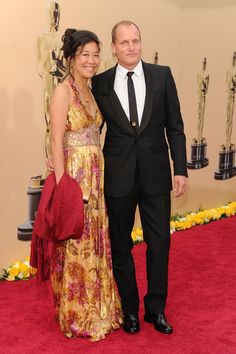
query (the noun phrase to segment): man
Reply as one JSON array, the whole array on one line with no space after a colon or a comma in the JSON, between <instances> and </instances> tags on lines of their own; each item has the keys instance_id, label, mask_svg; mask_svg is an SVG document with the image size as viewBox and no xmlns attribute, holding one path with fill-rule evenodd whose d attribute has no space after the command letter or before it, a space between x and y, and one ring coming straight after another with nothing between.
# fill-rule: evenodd
<instances>
[{"instance_id":1,"label":"man","mask_svg":"<svg viewBox=\"0 0 236 354\"><path fill-rule=\"evenodd\" d=\"M117 56L118 65L93 78L92 86L95 97L107 125L107 130L104 146L105 168L105 193L110 223L110 232L113 267L115 277L121 298L124 315L123 329L127 332L136 334L139 330L139 321L138 317L139 299L133 258L131 252L133 245L131 234L134 222L136 206L138 205L144 234L144 239L147 245L146 257L148 289L144 298L145 312L145 321L153 323L156 330L168 334L174 332L171 326L166 320L164 311L166 303L167 293L168 263L170 236L170 191L172 187L171 175L168 152L169 146L174 168L174 187L175 197L183 194L186 188L187 180L185 137L179 103L173 78L168 67L144 63L141 59L141 38L138 26L129 21L122 21L115 25L112 31L112 52Z\"/></svg>"}]
</instances>

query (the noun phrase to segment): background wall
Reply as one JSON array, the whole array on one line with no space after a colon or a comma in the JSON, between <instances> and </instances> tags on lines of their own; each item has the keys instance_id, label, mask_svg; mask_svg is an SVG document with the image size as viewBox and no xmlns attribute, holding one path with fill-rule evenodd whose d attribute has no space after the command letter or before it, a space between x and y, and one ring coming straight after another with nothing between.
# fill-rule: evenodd
<instances>
[{"instance_id":1,"label":"background wall","mask_svg":"<svg viewBox=\"0 0 236 354\"><path fill-rule=\"evenodd\" d=\"M185 126L189 159L191 143L197 132L197 74L201 69L203 57L207 57L207 68L210 75L210 82L206 105L204 133L208 143L207 157L211 160L209 166L203 169L189 172L189 189L186 195L180 199L173 199L172 213L196 210L200 207L207 208L219 206L231 200L236 200L236 178L224 181L215 181L213 175L218 166L218 154L220 145L225 142L226 115L226 73L232 62L232 55L236 48L236 33L235 28L236 4L234 0L146 0L142 6L136 0L119 0L119 7L116 1L101 0L96 2L89 2L74 0L60 0L61 16L60 27L61 31L68 27L85 28L95 31L101 39L103 60L101 71L104 67L104 61L110 59L110 31L114 23L126 18L139 24L142 32L143 50L143 60L153 62L156 50L159 54L159 64L169 65L174 75L179 94ZM24 258L29 252L29 242L17 241L17 226L27 220L28 201L26 193L29 183L29 177L45 173L44 142L44 124L42 100L42 83L37 71L36 48L36 38L48 29L48 0L16 0L1 3L0 24L1 73L0 88L0 116L1 172L0 176L1 192L0 218L1 222L0 241L0 267L9 265L11 261ZM236 143L236 123L234 118L232 142ZM138 216L135 224L139 224Z\"/></svg>"}]
</instances>

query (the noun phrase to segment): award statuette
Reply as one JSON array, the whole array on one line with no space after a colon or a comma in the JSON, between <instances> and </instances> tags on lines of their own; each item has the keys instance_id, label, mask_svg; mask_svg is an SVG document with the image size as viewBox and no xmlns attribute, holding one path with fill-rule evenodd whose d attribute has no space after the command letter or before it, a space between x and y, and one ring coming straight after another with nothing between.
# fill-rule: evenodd
<instances>
[{"instance_id":1,"label":"award statuette","mask_svg":"<svg viewBox=\"0 0 236 354\"><path fill-rule=\"evenodd\" d=\"M190 169L199 169L204 167L208 165L210 161L206 157L206 149L207 145L206 138L203 138L204 115L206 102L206 95L208 90L209 82L209 75L206 70L206 66L207 62L205 57L203 63L202 71L198 74L197 78L198 90L198 119L197 134L197 138L194 138L191 147L191 161L187 162L187 167Z\"/></svg>"},{"instance_id":2,"label":"award statuette","mask_svg":"<svg viewBox=\"0 0 236 354\"><path fill-rule=\"evenodd\" d=\"M61 35L58 31L59 26L60 12L59 3L50 0L48 9L49 21L49 30L38 38L37 43L38 66L39 74L43 81L43 100L44 116L46 125L45 142L45 149L46 157L50 157L50 125L49 108L53 91L57 84L62 81L65 73L65 60L63 56ZM28 199L28 221L18 226L17 235L18 239L24 241L30 240L32 236L32 232L36 214L41 195L44 180L41 175L35 177L31 177L29 187L27 191Z\"/></svg>"},{"instance_id":3,"label":"award statuette","mask_svg":"<svg viewBox=\"0 0 236 354\"><path fill-rule=\"evenodd\" d=\"M228 70L227 75L228 96L227 101L227 111L226 134L226 141L225 145L222 145L219 154L219 168L214 174L214 178L218 180L222 180L231 178L236 176L235 157L235 145L231 143L231 139L233 124L234 105L234 101L236 89L236 52L234 52L232 65L230 69Z\"/></svg>"},{"instance_id":4,"label":"award statuette","mask_svg":"<svg viewBox=\"0 0 236 354\"><path fill-rule=\"evenodd\" d=\"M43 179L41 175L39 176L31 177L30 180L29 187L27 191L28 199L28 221L18 226L17 237L18 239L22 241L26 241L31 240L32 232L36 214L38 207L42 191L43 185L45 180Z\"/></svg>"},{"instance_id":5,"label":"award statuette","mask_svg":"<svg viewBox=\"0 0 236 354\"><path fill-rule=\"evenodd\" d=\"M44 116L46 125L45 142L45 149L46 157L50 156L50 124L49 109L53 91L60 81L61 82L65 73L65 60L61 49L63 44L61 39L62 35L59 31L60 10L58 2L53 1L49 2L48 12L49 30L37 38L37 52L38 68L39 74L42 79L43 83L43 100Z\"/></svg>"},{"instance_id":6,"label":"award statuette","mask_svg":"<svg viewBox=\"0 0 236 354\"><path fill-rule=\"evenodd\" d=\"M156 64L157 66L159 57L158 54L158 53L156 50L154 60L154 64Z\"/></svg>"}]
</instances>

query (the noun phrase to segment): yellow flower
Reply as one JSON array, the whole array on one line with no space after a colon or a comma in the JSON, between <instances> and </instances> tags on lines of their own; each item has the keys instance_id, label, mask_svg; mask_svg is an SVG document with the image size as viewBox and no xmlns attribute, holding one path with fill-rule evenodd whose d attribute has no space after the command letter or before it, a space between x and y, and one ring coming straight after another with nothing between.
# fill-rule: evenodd
<instances>
[{"instance_id":1,"label":"yellow flower","mask_svg":"<svg viewBox=\"0 0 236 354\"><path fill-rule=\"evenodd\" d=\"M236 213L236 202L231 202L227 205L233 210L234 214L232 215L235 215Z\"/></svg>"},{"instance_id":2,"label":"yellow flower","mask_svg":"<svg viewBox=\"0 0 236 354\"><path fill-rule=\"evenodd\" d=\"M22 273L22 274L24 278L29 277L29 266L23 262L19 262L19 272Z\"/></svg>"},{"instance_id":3,"label":"yellow flower","mask_svg":"<svg viewBox=\"0 0 236 354\"><path fill-rule=\"evenodd\" d=\"M186 219L187 221L192 223L193 226L195 222L194 221L195 213L191 213L186 215Z\"/></svg>"},{"instance_id":4,"label":"yellow flower","mask_svg":"<svg viewBox=\"0 0 236 354\"><path fill-rule=\"evenodd\" d=\"M8 269L8 273L10 276L15 278L19 273L19 267L13 266L9 268Z\"/></svg>"},{"instance_id":5,"label":"yellow flower","mask_svg":"<svg viewBox=\"0 0 236 354\"><path fill-rule=\"evenodd\" d=\"M37 268L30 267L29 274L31 275L35 275L37 272Z\"/></svg>"},{"instance_id":6,"label":"yellow flower","mask_svg":"<svg viewBox=\"0 0 236 354\"><path fill-rule=\"evenodd\" d=\"M205 210L201 210L196 213L192 212L182 216L175 216L170 222L170 232L172 235L175 231L188 229L196 225L201 225L209 222L212 220L218 220L225 216L229 216L236 215L236 200L220 207ZM37 269L31 267L29 263L31 257L26 257L22 262L18 261L13 264L6 270L0 270L0 279L5 279L8 281L13 281L17 279L28 279L30 275L36 275ZM137 227L131 231L131 236L135 244L143 241L143 232L142 228Z\"/></svg>"},{"instance_id":7,"label":"yellow flower","mask_svg":"<svg viewBox=\"0 0 236 354\"><path fill-rule=\"evenodd\" d=\"M131 238L132 236L133 241L136 241L136 233L134 229L131 233Z\"/></svg>"},{"instance_id":8,"label":"yellow flower","mask_svg":"<svg viewBox=\"0 0 236 354\"><path fill-rule=\"evenodd\" d=\"M11 275L7 275L9 276L5 279L8 281L14 281L15 280L15 276Z\"/></svg>"},{"instance_id":9,"label":"yellow flower","mask_svg":"<svg viewBox=\"0 0 236 354\"><path fill-rule=\"evenodd\" d=\"M185 221L186 229L192 228L191 227L193 226L193 222L189 220L187 220Z\"/></svg>"},{"instance_id":10,"label":"yellow flower","mask_svg":"<svg viewBox=\"0 0 236 354\"><path fill-rule=\"evenodd\" d=\"M226 216L233 216L234 214L234 209L230 207L228 207L225 211Z\"/></svg>"},{"instance_id":11,"label":"yellow flower","mask_svg":"<svg viewBox=\"0 0 236 354\"><path fill-rule=\"evenodd\" d=\"M143 240L143 230L140 228L136 228L132 230L131 235L132 238L134 242L142 242Z\"/></svg>"},{"instance_id":12,"label":"yellow flower","mask_svg":"<svg viewBox=\"0 0 236 354\"><path fill-rule=\"evenodd\" d=\"M173 231L174 233L175 229L175 222L173 221L170 222L170 227L171 231Z\"/></svg>"},{"instance_id":13,"label":"yellow flower","mask_svg":"<svg viewBox=\"0 0 236 354\"><path fill-rule=\"evenodd\" d=\"M170 228L176 230L182 229L181 228L181 224L182 226L181 221L181 219L177 217L175 218L174 219L170 221Z\"/></svg>"},{"instance_id":14,"label":"yellow flower","mask_svg":"<svg viewBox=\"0 0 236 354\"><path fill-rule=\"evenodd\" d=\"M136 228L136 235L139 236L143 237L143 230L140 228Z\"/></svg>"},{"instance_id":15,"label":"yellow flower","mask_svg":"<svg viewBox=\"0 0 236 354\"><path fill-rule=\"evenodd\" d=\"M219 208L215 209L214 215L214 219L219 220L224 213L225 212L221 212L223 211Z\"/></svg>"}]
</instances>

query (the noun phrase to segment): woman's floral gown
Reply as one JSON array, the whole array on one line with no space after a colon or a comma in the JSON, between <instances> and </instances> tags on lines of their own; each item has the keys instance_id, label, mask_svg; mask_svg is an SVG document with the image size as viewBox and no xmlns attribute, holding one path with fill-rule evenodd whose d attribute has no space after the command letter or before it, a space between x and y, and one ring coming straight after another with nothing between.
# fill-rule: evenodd
<instances>
[{"instance_id":1,"label":"woman's floral gown","mask_svg":"<svg viewBox=\"0 0 236 354\"><path fill-rule=\"evenodd\" d=\"M100 127L102 123L101 112L97 110L95 118L91 116L80 100L77 91L71 81L71 86L74 93L74 99L67 116L64 143L65 169L70 176L76 179L82 190L85 203L85 226L81 240L69 240L62 243L57 249L52 262L51 277L56 316L62 330L67 337L88 337L94 341L102 339L109 333L120 326L122 321L122 315L120 301L113 277L107 214L104 197L104 161L100 143Z\"/></svg>"}]
</instances>

